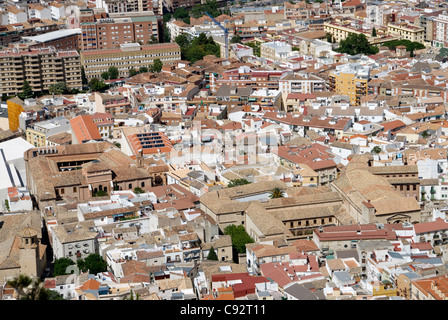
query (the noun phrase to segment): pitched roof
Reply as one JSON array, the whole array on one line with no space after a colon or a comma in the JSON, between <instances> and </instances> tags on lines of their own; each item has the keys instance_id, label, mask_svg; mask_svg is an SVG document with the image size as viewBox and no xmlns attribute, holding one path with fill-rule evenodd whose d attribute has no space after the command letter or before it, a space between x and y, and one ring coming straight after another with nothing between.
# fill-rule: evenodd
<instances>
[{"instance_id":1,"label":"pitched roof","mask_svg":"<svg viewBox=\"0 0 448 320\"><path fill-rule=\"evenodd\" d=\"M81 143L87 141L94 140L98 140L102 139L101 135L99 132L98 128L94 123L91 115L81 115L70 119L70 123L73 132L77 139L78 143Z\"/></svg>"},{"instance_id":2,"label":"pitched roof","mask_svg":"<svg viewBox=\"0 0 448 320\"><path fill-rule=\"evenodd\" d=\"M446 223L443 219L439 218L438 217L435 221L418 223L414 225L414 229L416 234L420 234L434 232L442 230L447 230L448 228L448 223Z\"/></svg>"}]
</instances>

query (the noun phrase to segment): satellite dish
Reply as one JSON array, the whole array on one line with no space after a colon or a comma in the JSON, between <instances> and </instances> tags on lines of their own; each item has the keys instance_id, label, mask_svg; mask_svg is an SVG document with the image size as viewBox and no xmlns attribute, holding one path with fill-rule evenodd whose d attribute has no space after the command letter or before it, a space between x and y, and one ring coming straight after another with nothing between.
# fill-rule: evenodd
<instances>
[{"instance_id":1,"label":"satellite dish","mask_svg":"<svg viewBox=\"0 0 448 320\"><path fill-rule=\"evenodd\" d=\"M66 25L67 29L79 28L80 27L79 22L80 11L79 6L75 5L70 5L65 8L66 21Z\"/></svg>"}]
</instances>

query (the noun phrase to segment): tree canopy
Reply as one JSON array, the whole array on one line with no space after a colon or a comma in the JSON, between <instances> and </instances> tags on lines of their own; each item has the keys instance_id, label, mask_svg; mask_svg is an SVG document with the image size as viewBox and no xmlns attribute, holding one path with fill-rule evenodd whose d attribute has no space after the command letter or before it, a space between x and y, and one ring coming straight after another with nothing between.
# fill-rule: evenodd
<instances>
[{"instance_id":1,"label":"tree canopy","mask_svg":"<svg viewBox=\"0 0 448 320\"><path fill-rule=\"evenodd\" d=\"M248 181L249 180L243 179L234 179L229 182L228 187L232 187L248 184L252 183Z\"/></svg>"},{"instance_id":2,"label":"tree canopy","mask_svg":"<svg viewBox=\"0 0 448 320\"><path fill-rule=\"evenodd\" d=\"M212 245L209 251L209 253L207 257L207 260L216 260L214 261L218 260L218 257Z\"/></svg>"},{"instance_id":3,"label":"tree canopy","mask_svg":"<svg viewBox=\"0 0 448 320\"><path fill-rule=\"evenodd\" d=\"M117 79L119 76L119 72L118 68L114 66L110 66L108 70L109 75L110 79Z\"/></svg>"},{"instance_id":4,"label":"tree canopy","mask_svg":"<svg viewBox=\"0 0 448 320\"><path fill-rule=\"evenodd\" d=\"M246 251L246 247L245 245L249 243L254 243L254 240L247 233L244 227L245 226L240 225L236 226L237 225L228 225L224 230L224 234L226 235L230 235L232 240L232 245L235 250L239 253L245 253Z\"/></svg>"},{"instance_id":5,"label":"tree canopy","mask_svg":"<svg viewBox=\"0 0 448 320\"><path fill-rule=\"evenodd\" d=\"M150 66L150 71L153 72L157 73L161 71L163 66L163 62L159 59L155 59L153 63L154 64Z\"/></svg>"},{"instance_id":6,"label":"tree canopy","mask_svg":"<svg viewBox=\"0 0 448 320\"><path fill-rule=\"evenodd\" d=\"M85 258L86 259L81 259L77 260L77 265L82 272L87 272L88 270L90 274L96 274L98 273L107 271L107 264L105 260L103 260L101 256L97 254L90 254L90 255Z\"/></svg>"},{"instance_id":7,"label":"tree canopy","mask_svg":"<svg viewBox=\"0 0 448 320\"><path fill-rule=\"evenodd\" d=\"M180 46L181 50L181 58L189 61L192 63L202 59L205 55L215 55L216 57L220 57L220 46L215 42L211 36L207 37L203 32L197 37L192 39L188 36L184 34L180 35L175 38L175 42Z\"/></svg>"},{"instance_id":8,"label":"tree canopy","mask_svg":"<svg viewBox=\"0 0 448 320\"><path fill-rule=\"evenodd\" d=\"M54 276L61 275L66 275L67 273L67 268L71 265L75 265L75 263L72 259L68 258L58 258L60 259L56 259L54 263L54 270L53 272Z\"/></svg>"},{"instance_id":9,"label":"tree canopy","mask_svg":"<svg viewBox=\"0 0 448 320\"><path fill-rule=\"evenodd\" d=\"M55 291L44 288L43 282L38 278L32 278L24 274L20 274L14 278L7 283L13 287L17 294L17 300L64 300L60 294Z\"/></svg>"},{"instance_id":10,"label":"tree canopy","mask_svg":"<svg viewBox=\"0 0 448 320\"><path fill-rule=\"evenodd\" d=\"M52 94L58 95L68 93L70 93L70 89L67 86L65 82L58 82L54 84L52 84L49 88L49 93Z\"/></svg>"},{"instance_id":11,"label":"tree canopy","mask_svg":"<svg viewBox=\"0 0 448 320\"><path fill-rule=\"evenodd\" d=\"M371 153L373 153L377 154L381 152L383 150L378 146L376 146L372 148Z\"/></svg>"},{"instance_id":12,"label":"tree canopy","mask_svg":"<svg viewBox=\"0 0 448 320\"><path fill-rule=\"evenodd\" d=\"M350 33L345 40L341 40L339 43L339 47L335 51L342 53L346 53L350 55L362 54L366 55L370 55L375 54L379 52L379 48L373 45L370 45L367 38L364 34L360 34Z\"/></svg>"},{"instance_id":13,"label":"tree canopy","mask_svg":"<svg viewBox=\"0 0 448 320\"><path fill-rule=\"evenodd\" d=\"M96 78L94 78L90 80L88 84L91 91L94 92L100 92L106 90L109 86L101 80Z\"/></svg>"},{"instance_id":14,"label":"tree canopy","mask_svg":"<svg viewBox=\"0 0 448 320\"><path fill-rule=\"evenodd\" d=\"M276 187L272 190L271 189L270 196L268 196L272 199L278 198L282 198L284 197L284 193L280 188Z\"/></svg>"},{"instance_id":15,"label":"tree canopy","mask_svg":"<svg viewBox=\"0 0 448 320\"><path fill-rule=\"evenodd\" d=\"M24 80L24 82L22 88L22 92L18 94L18 97L23 100L25 99L32 98L34 95L34 93L31 86L27 80Z\"/></svg>"},{"instance_id":16,"label":"tree canopy","mask_svg":"<svg viewBox=\"0 0 448 320\"><path fill-rule=\"evenodd\" d=\"M75 262L68 258L61 258L56 260L54 264L54 275L63 275L67 274L67 268L72 265L76 265L80 271L85 272L89 271L90 274L96 274L102 272L107 271L107 265L106 261L102 259L100 255L91 253L93 254L88 255L85 259L79 259Z\"/></svg>"},{"instance_id":17,"label":"tree canopy","mask_svg":"<svg viewBox=\"0 0 448 320\"><path fill-rule=\"evenodd\" d=\"M180 7L176 9L172 15L172 17L176 19L177 20L181 20L186 23L189 24L190 24L190 15L186 8L184 7Z\"/></svg>"},{"instance_id":18,"label":"tree canopy","mask_svg":"<svg viewBox=\"0 0 448 320\"><path fill-rule=\"evenodd\" d=\"M210 14L211 16L215 18L222 14L227 13L227 11L223 9L221 9L219 4L218 4L216 0L207 0L205 3L198 5L193 6L190 12L190 17L196 18L196 19L201 17L206 14L206 12Z\"/></svg>"},{"instance_id":19,"label":"tree canopy","mask_svg":"<svg viewBox=\"0 0 448 320\"><path fill-rule=\"evenodd\" d=\"M397 46L405 46L407 51L412 51L422 49L426 48L425 47L424 45L418 42L413 42L409 40L405 39L400 39L402 40L394 40L386 42L383 45L387 47L391 50L395 50Z\"/></svg>"}]
</instances>

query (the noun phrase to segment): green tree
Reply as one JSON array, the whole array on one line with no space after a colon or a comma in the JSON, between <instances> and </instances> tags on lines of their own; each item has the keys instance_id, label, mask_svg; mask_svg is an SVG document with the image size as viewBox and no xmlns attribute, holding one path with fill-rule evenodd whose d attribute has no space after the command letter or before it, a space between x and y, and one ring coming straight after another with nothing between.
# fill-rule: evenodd
<instances>
[{"instance_id":1,"label":"green tree","mask_svg":"<svg viewBox=\"0 0 448 320\"><path fill-rule=\"evenodd\" d=\"M190 16L188 11L183 7L179 7L174 11L173 16L176 20L181 20L186 23L189 24L190 24Z\"/></svg>"},{"instance_id":2,"label":"green tree","mask_svg":"<svg viewBox=\"0 0 448 320\"><path fill-rule=\"evenodd\" d=\"M103 82L103 81L96 78L92 78L89 82L89 87L92 92L101 92L107 89L109 86Z\"/></svg>"},{"instance_id":3,"label":"green tree","mask_svg":"<svg viewBox=\"0 0 448 320\"><path fill-rule=\"evenodd\" d=\"M169 29L166 27L166 23L164 21L163 26L163 38L162 42L168 43L166 42L171 42L171 37Z\"/></svg>"},{"instance_id":4,"label":"green tree","mask_svg":"<svg viewBox=\"0 0 448 320\"><path fill-rule=\"evenodd\" d=\"M150 41L149 39L148 44L152 44L157 43L159 42L156 36L152 35Z\"/></svg>"},{"instance_id":5,"label":"green tree","mask_svg":"<svg viewBox=\"0 0 448 320\"><path fill-rule=\"evenodd\" d=\"M197 37L191 40L191 37L184 35L180 35L175 38L175 42L181 47L181 58L187 60L193 63L197 61L202 59L205 55L214 55L219 58L220 54L220 46L215 42L211 36L207 38L207 37L203 32Z\"/></svg>"},{"instance_id":6,"label":"green tree","mask_svg":"<svg viewBox=\"0 0 448 320\"><path fill-rule=\"evenodd\" d=\"M138 72L132 67L131 67L128 72L129 72L129 76L132 77L139 73L140 72Z\"/></svg>"},{"instance_id":7,"label":"green tree","mask_svg":"<svg viewBox=\"0 0 448 320\"><path fill-rule=\"evenodd\" d=\"M174 40L180 47L181 49L186 47L189 46L191 41L190 40L189 36L188 36L185 34L180 34L182 35L178 35Z\"/></svg>"},{"instance_id":8,"label":"green tree","mask_svg":"<svg viewBox=\"0 0 448 320\"><path fill-rule=\"evenodd\" d=\"M123 300L139 300L139 294L137 293L134 299L134 294L132 289L130 292L130 296L127 298L123 298Z\"/></svg>"},{"instance_id":9,"label":"green tree","mask_svg":"<svg viewBox=\"0 0 448 320\"><path fill-rule=\"evenodd\" d=\"M110 66L108 70L108 72L111 80L112 79L118 79L119 75L119 71L117 67L113 66Z\"/></svg>"},{"instance_id":10,"label":"green tree","mask_svg":"<svg viewBox=\"0 0 448 320\"><path fill-rule=\"evenodd\" d=\"M104 80L108 80L110 79L110 75L108 71L104 71L106 72L101 73L101 78Z\"/></svg>"},{"instance_id":11,"label":"green tree","mask_svg":"<svg viewBox=\"0 0 448 320\"><path fill-rule=\"evenodd\" d=\"M146 192L141 188L139 187L135 187L133 191L135 192L133 193L140 194Z\"/></svg>"},{"instance_id":12,"label":"green tree","mask_svg":"<svg viewBox=\"0 0 448 320\"><path fill-rule=\"evenodd\" d=\"M211 246L207 257L207 260L216 260L214 261L218 260L218 257L215 251L213 246Z\"/></svg>"},{"instance_id":13,"label":"green tree","mask_svg":"<svg viewBox=\"0 0 448 320\"><path fill-rule=\"evenodd\" d=\"M43 281L38 278L34 278L32 281L31 285L27 288L25 296L23 296L22 300L49 300L50 295L48 289L44 288L44 284Z\"/></svg>"},{"instance_id":14,"label":"green tree","mask_svg":"<svg viewBox=\"0 0 448 320\"><path fill-rule=\"evenodd\" d=\"M32 98L34 95L33 91L31 86L27 80L24 80L24 82L22 88L22 92L18 94L18 97L23 100L24 99Z\"/></svg>"},{"instance_id":15,"label":"green tree","mask_svg":"<svg viewBox=\"0 0 448 320\"><path fill-rule=\"evenodd\" d=\"M153 68L154 72L158 73L159 72L161 71L163 66L163 62L159 59L155 59L153 63Z\"/></svg>"},{"instance_id":16,"label":"green tree","mask_svg":"<svg viewBox=\"0 0 448 320\"><path fill-rule=\"evenodd\" d=\"M377 154L381 152L383 150L378 146L376 146L372 148L371 153Z\"/></svg>"},{"instance_id":17,"label":"green tree","mask_svg":"<svg viewBox=\"0 0 448 320\"><path fill-rule=\"evenodd\" d=\"M170 21L173 16L172 13L167 13L163 15L163 22L165 23Z\"/></svg>"},{"instance_id":18,"label":"green tree","mask_svg":"<svg viewBox=\"0 0 448 320\"><path fill-rule=\"evenodd\" d=\"M379 51L378 47L369 44L367 37L363 34L350 33L345 40L341 40L339 43L339 48L334 51L342 53L346 53L350 55L362 54L366 55L370 55L378 53Z\"/></svg>"},{"instance_id":19,"label":"green tree","mask_svg":"<svg viewBox=\"0 0 448 320\"><path fill-rule=\"evenodd\" d=\"M377 33L375 27L373 27L372 30L372 36L375 37L377 36Z\"/></svg>"},{"instance_id":20,"label":"green tree","mask_svg":"<svg viewBox=\"0 0 448 320\"><path fill-rule=\"evenodd\" d=\"M107 264L105 260L103 260L101 256L97 254L91 254L84 259L80 259L77 261L77 265L79 269L83 272L87 272L87 271L91 274L96 274L98 273L107 271Z\"/></svg>"},{"instance_id":21,"label":"green tree","mask_svg":"<svg viewBox=\"0 0 448 320\"><path fill-rule=\"evenodd\" d=\"M243 178L239 179L235 179L231 180L227 186L230 187L234 187L242 185L251 184L249 183L252 183L247 180Z\"/></svg>"},{"instance_id":22,"label":"green tree","mask_svg":"<svg viewBox=\"0 0 448 320\"><path fill-rule=\"evenodd\" d=\"M58 95L66 93L69 93L70 91L65 82L58 82L54 84L52 84L49 88L49 93L52 94Z\"/></svg>"},{"instance_id":23,"label":"green tree","mask_svg":"<svg viewBox=\"0 0 448 320\"><path fill-rule=\"evenodd\" d=\"M54 265L54 276L62 275L66 275L67 273L67 268L72 265L75 265L75 263L72 259L63 257L65 258L60 258L55 260Z\"/></svg>"},{"instance_id":24,"label":"green tree","mask_svg":"<svg viewBox=\"0 0 448 320\"><path fill-rule=\"evenodd\" d=\"M8 282L9 285L13 287L16 292L17 296L17 300L19 300L24 296L26 295L25 289L32 284L32 279L28 276L24 274L19 274L18 276L9 281Z\"/></svg>"},{"instance_id":25,"label":"green tree","mask_svg":"<svg viewBox=\"0 0 448 320\"><path fill-rule=\"evenodd\" d=\"M224 234L226 235L230 235L232 240L232 245L238 253L245 253L246 251L246 244L253 243L254 241L247 233L244 227L245 226L240 225L236 226L237 225L228 225L224 230Z\"/></svg>"},{"instance_id":26,"label":"green tree","mask_svg":"<svg viewBox=\"0 0 448 320\"><path fill-rule=\"evenodd\" d=\"M230 40L230 43L240 43L241 45L242 41L242 40L240 36L236 34L235 35L234 34Z\"/></svg>"},{"instance_id":27,"label":"green tree","mask_svg":"<svg viewBox=\"0 0 448 320\"><path fill-rule=\"evenodd\" d=\"M252 42L246 42L245 44L253 49L253 55L259 57L260 57L260 43L255 41L250 41Z\"/></svg>"},{"instance_id":28,"label":"green tree","mask_svg":"<svg viewBox=\"0 0 448 320\"><path fill-rule=\"evenodd\" d=\"M271 189L270 196L268 196L272 199L278 198L282 198L284 197L284 193L280 188L276 187L272 190Z\"/></svg>"},{"instance_id":29,"label":"green tree","mask_svg":"<svg viewBox=\"0 0 448 320\"><path fill-rule=\"evenodd\" d=\"M188 49L189 50L185 52L184 58L187 60L192 62L193 63L199 60L203 60L202 59L205 55L203 50L200 47L196 46L192 46L192 47Z\"/></svg>"},{"instance_id":30,"label":"green tree","mask_svg":"<svg viewBox=\"0 0 448 320\"><path fill-rule=\"evenodd\" d=\"M394 40L386 42L383 45L387 47L391 50L395 50L397 46L405 46L407 51L412 51L422 49L426 48L425 47L424 45L418 42L413 42L409 40L405 39L400 39L402 40Z\"/></svg>"},{"instance_id":31,"label":"green tree","mask_svg":"<svg viewBox=\"0 0 448 320\"><path fill-rule=\"evenodd\" d=\"M190 12L190 16L197 19L205 15L205 12L209 13L212 17L216 18L220 15L225 13L225 11L221 9L219 4L218 4L216 0L207 0L206 2L199 5L196 5L192 7Z\"/></svg>"},{"instance_id":32,"label":"green tree","mask_svg":"<svg viewBox=\"0 0 448 320\"><path fill-rule=\"evenodd\" d=\"M20 274L8 282L16 291L17 295L17 300L64 300L61 295L54 291L44 288L44 283L38 278L32 278L24 274Z\"/></svg>"},{"instance_id":33,"label":"green tree","mask_svg":"<svg viewBox=\"0 0 448 320\"><path fill-rule=\"evenodd\" d=\"M102 190L98 190L97 192L93 194L93 197L101 197L106 196L109 194L106 191Z\"/></svg>"},{"instance_id":34,"label":"green tree","mask_svg":"<svg viewBox=\"0 0 448 320\"><path fill-rule=\"evenodd\" d=\"M144 73L148 72L148 67L142 66L144 67L140 67L138 71L138 73Z\"/></svg>"},{"instance_id":35,"label":"green tree","mask_svg":"<svg viewBox=\"0 0 448 320\"><path fill-rule=\"evenodd\" d=\"M81 70L81 77L83 86L84 86L88 85L88 81L86 76L84 67L82 65Z\"/></svg>"},{"instance_id":36,"label":"green tree","mask_svg":"<svg viewBox=\"0 0 448 320\"><path fill-rule=\"evenodd\" d=\"M49 290L47 291L48 295L48 299L46 300L65 300L62 295L57 292L53 290Z\"/></svg>"}]
</instances>

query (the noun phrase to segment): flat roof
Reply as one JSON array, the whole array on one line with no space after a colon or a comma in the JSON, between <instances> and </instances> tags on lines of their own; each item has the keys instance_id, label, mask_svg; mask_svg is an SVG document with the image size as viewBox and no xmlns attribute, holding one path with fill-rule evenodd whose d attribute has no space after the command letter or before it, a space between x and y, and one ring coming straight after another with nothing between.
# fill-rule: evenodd
<instances>
[{"instance_id":1,"label":"flat roof","mask_svg":"<svg viewBox=\"0 0 448 320\"><path fill-rule=\"evenodd\" d=\"M28 40L37 42L38 43L46 42L66 37L71 36L77 34L81 34L81 29L79 28L76 28L72 29L66 29L54 31L34 36L24 37L23 38Z\"/></svg>"}]
</instances>

